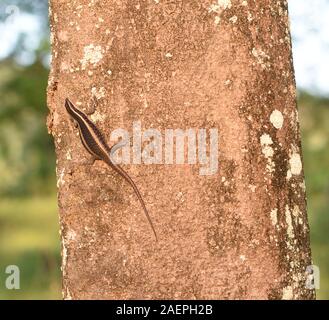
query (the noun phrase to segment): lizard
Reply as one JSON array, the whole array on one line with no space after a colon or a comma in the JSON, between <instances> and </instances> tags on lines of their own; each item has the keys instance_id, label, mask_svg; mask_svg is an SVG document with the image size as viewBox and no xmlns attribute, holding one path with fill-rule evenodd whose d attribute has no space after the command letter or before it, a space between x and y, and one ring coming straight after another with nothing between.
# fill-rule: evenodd
<instances>
[{"instance_id":1,"label":"lizard","mask_svg":"<svg viewBox=\"0 0 329 320\"><path fill-rule=\"evenodd\" d=\"M105 141L104 137L100 131L96 126L81 110L77 109L71 101L67 97L65 100L65 107L68 113L73 119L77 123L79 131L79 135L82 143L85 148L95 159L104 161L105 163L127 181L133 189L141 205L154 234L156 241L158 240L156 232L149 214L143 199L136 185L132 179L124 169L120 166L112 161L111 157L117 145L110 147L108 145Z\"/></svg>"}]
</instances>

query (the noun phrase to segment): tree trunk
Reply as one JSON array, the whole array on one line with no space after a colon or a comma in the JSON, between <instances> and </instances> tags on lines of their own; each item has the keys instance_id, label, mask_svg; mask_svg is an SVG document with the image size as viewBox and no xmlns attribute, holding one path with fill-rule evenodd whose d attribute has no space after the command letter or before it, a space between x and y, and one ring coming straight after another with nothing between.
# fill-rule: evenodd
<instances>
[{"instance_id":1,"label":"tree trunk","mask_svg":"<svg viewBox=\"0 0 329 320\"><path fill-rule=\"evenodd\" d=\"M306 269L311 260L295 88L287 7L287 1L253 0L206 0L200 1L166 0L76 0L51 0L50 5L52 48L52 63L48 91L49 114L48 127L55 140L57 160L58 194L62 243L63 296L67 299L313 299L315 293L306 286ZM66 96L98 126L111 146L116 140L109 134L120 127L130 133L131 141L117 155L126 155L126 164L122 165L138 186L155 226L159 238L156 242L134 190L120 176L101 161L91 162L91 157L83 146L64 106ZM179 129L188 134L183 152L184 159L179 154L185 139L176 138L176 153L170 148L177 132L169 129ZM138 153L141 145L145 149L143 154Z\"/></svg>"}]
</instances>

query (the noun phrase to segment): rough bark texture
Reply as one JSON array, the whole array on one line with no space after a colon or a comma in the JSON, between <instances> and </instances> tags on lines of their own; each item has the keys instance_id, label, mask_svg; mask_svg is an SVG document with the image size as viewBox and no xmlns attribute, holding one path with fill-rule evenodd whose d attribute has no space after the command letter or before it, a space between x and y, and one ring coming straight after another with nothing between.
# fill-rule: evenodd
<instances>
[{"instance_id":1,"label":"rough bark texture","mask_svg":"<svg viewBox=\"0 0 329 320\"><path fill-rule=\"evenodd\" d=\"M133 299L164 298L209 299L313 299L314 291L305 288L305 270L311 261L299 132L287 6L287 1L255 0L204 0L200 1L128 0L52 0L50 4L50 12L53 58L48 90L49 113L48 126L56 144L60 218L62 242L63 295L67 299ZM67 96L98 125L108 139L110 131L116 127L131 130L133 121L141 121L142 129L153 128L164 130L168 128L219 128L219 169L217 174L206 176L199 175L199 165L133 164L124 166L139 187L159 234L159 242L155 241L138 202L131 189L123 180L100 161L88 163L90 157L83 147L63 106ZM95 105L89 103L93 94L98 99Z\"/></svg>"}]
</instances>

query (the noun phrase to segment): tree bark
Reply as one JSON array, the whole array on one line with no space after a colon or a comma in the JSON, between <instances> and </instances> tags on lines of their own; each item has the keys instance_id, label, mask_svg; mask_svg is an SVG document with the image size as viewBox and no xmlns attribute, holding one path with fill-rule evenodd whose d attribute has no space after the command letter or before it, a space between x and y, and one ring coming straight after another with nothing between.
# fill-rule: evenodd
<instances>
[{"instance_id":1,"label":"tree bark","mask_svg":"<svg viewBox=\"0 0 329 320\"><path fill-rule=\"evenodd\" d=\"M287 6L287 1L253 0L209 0L197 1L131 0L87 1L51 0L50 5L52 48L52 63L48 89L48 128L54 138L57 157L58 195L62 244L63 295L67 299L314 299L314 291L306 288L306 269L311 259L295 87ZM199 133L204 129L209 134L211 129L218 129L218 172L206 175L200 174L203 163L167 164L163 154L160 163L138 164L138 138L132 139L135 161L123 166L138 186L157 230L159 241L155 240L138 201L129 185L101 161L91 162L64 107L66 96L101 129L110 144L110 133L117 128L123 128L133 135L133 124L140 123L142 132L152 127L163 134L167 129L195 130Z\"/></svg>"}]
</instances>

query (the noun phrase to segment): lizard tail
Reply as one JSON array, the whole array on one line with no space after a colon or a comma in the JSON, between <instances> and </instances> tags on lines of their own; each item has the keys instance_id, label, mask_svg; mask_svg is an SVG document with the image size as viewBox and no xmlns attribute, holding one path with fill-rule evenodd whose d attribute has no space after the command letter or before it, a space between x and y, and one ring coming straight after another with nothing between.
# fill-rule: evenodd
<instances>
[{"instance_id":1,"label":"lizard tail","mask_svg":"<svg viewBox=\"0 0 329 320\"><path fill-rule=\"evenodd\" d=\"M158 241L157 233L156 232L153 224L147 209L143 199L135 183L134 182L126 172L118 165L113 165L112 163L108 163L108 165L121 175L131 186L135 192L136 195L139 201L140 202L146 217L151 227L155 237L156 241Z\"/></svg>"}]
</instances>

